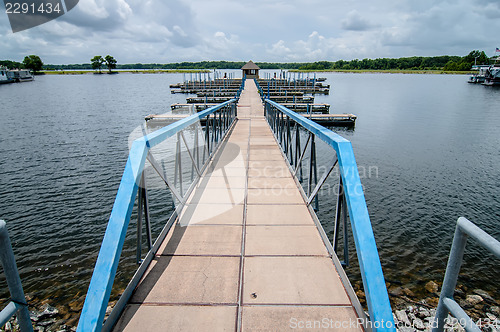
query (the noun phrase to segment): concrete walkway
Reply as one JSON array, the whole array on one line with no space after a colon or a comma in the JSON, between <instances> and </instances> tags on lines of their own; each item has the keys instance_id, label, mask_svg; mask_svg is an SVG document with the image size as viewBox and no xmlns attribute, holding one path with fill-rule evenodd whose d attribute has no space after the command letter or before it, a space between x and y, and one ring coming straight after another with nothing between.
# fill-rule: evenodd
<instances>
[{"instance_id":1,"label":"concrete walkway","mask_svg":"<svg viewBox=\"0 0 500 332\"><path fill-rule=\"evenodd\" d=\"M293 330L308 327L339 329L335 324L343 323L342 331L359 330L348 323L358 320L349 298L306 205L294 181L263 115L263 107L254 82L248 79L238 105L238 122L191 196L175 227L170 232L126 308L114 331L272 331Z\"/></svg>"}]
</instances>

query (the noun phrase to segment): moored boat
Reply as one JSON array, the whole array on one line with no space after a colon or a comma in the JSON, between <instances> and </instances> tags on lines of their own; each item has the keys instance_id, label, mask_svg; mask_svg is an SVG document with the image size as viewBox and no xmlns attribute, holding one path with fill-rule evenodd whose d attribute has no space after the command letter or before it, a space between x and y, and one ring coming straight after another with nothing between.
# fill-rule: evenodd
<instances>
[{"instance_id":1,"label":"moored boat","mask_svg":"<svg viewBox=\"0 0 500 332\"><path fill-rule=\"evenodd\" d=\"M500 55L495 57L491 59L495 60L494 64L487 68L485 75L485 81L481 84L488 86L500 86ZM500 49L496 48L496 53L500 52Z\"/></svg>"},{"instance_id":2,"label":"moored boat","mask_svg":"<svg viewBox=\"0 0 500 332\"><path fill-rule=\"evenodd\" d=\"M496 64L491 66L487 69L485 77L485 81L481 84L488 86L500 86L500 64Z\"/></svg>"},{"instance_id":3,"label":"moored boat","mask_svg":"<svg viewBox=\"0 0 500 332\"><path fill-rule=\"evenodd\" d=\"M17 82L33 81L34 80L34 76L30 70L26 69L16 69L14 70L10 70L7 72L7 76L14 81Z\"/></svg>"},{"instance_id":4,"label":"moored boat","mask_svg":"<svg viewBox=\"0 0 500 332\"><path fill-rule=\"evenodd\" d=\"M0 84L12 83L14 81L7 76L8 70L4 67L0 67Z\"/></svg>"},{"instance_id":5,"label":"moored boat","mask_svg":"<svg viewBox=\"0 0 500 332\"><path fill-rule=\"evenodd\" d=\"M472 68L473 71L478 71L474 73L469 77L468 83L482 83L485 81L487 69L491 66L487 65L474 65Z\"/></svg>"}]
</instances>

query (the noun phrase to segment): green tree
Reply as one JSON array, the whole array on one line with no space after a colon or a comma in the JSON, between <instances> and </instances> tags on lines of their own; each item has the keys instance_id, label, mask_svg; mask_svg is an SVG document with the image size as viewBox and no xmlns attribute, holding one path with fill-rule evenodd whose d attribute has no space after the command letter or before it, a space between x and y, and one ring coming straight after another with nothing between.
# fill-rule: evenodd
<instances>
[{"instance_id":1,"label":"green tree","mask_svg":"<svg viewBox=\"0 0 500 332\"><path fill-rule=\"evenodd\" d=\"M450 60L451 61L447 62L443 68L444 71L458 71L459 69L459 64L457 62Z\"/></svg>"},{"instance_id":2,"label":"green tree","mask_svg":"<svg viewBox=\"0 0 500 332\"><path fill-rule=\"evenodd\" d=\"M115 70L117 61L112 56L108 55L106 55L104 59L105 59L106 65L108 69L109 73L111 73L113 68Z\"/></svg>"},{"instance_id":3,"label":"green tree","mask_svg":"<svg viewBox=\"0 0 500 332\"><path fill-rule=\"evenodd\" d=\"M29 55L24 58L23 63L24 68L32 70L35 74L40 71L42 70L43 64L43 63L39 56L35 55Z\"/></svg>"},{"instance_id":4,"label":"green tree","mask_svg":"<svg viewBox=\"0 0 500 332\"><path fill-rule=\"evenodd\" d=\"M474 50L468 54L468 55L463 58L463 62L464 62L468 63L471 67L475 63L478 65L484 64L488 64L488 58L484 51ZM467 70L470 69L469 67Z\"/></svg>"},{"instance_id":5,"label":"green tree","mask_svg":"<svg viewBox=\"0 0 500 332\"><path fill-rule=\"evenodd\" d=\"M9 69L21 68L22 64L19 62L8 60L0 60L0 66L4 66L8 68Z\"/></svg>"},{"instance_id":6,"label":"green tree","mask_svg":"<svg viewBox=\"0 0 500 332\"><path fill-rule=\"evenodd\" d=\"M92 68L94 69L98 69L99 73L101 73L101 69L103 64L104 64L105 60L101 56L95 55L91 60Z\"/></svg>"}]
</instances>

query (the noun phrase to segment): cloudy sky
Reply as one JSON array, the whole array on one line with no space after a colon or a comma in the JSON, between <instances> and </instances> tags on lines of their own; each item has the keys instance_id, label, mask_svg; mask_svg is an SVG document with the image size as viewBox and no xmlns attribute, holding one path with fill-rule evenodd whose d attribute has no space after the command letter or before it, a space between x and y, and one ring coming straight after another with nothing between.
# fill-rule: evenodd
<instances>
[{"instance_id":1,"label":"cloudy sky","mask_svg":"<svg viewBox=\"0 0 500 332\"><path fill-rule=\"evenodd\" d=\"M449 55L465 55L474 49L484 50L489 55L494 55L495 48L500 46L500 0L263 0L80 0L79 4L64 16L35 28L13 34L5 10L0 15L0 58L21 61L27 54L38 54L46 64L89 63L92 56L111 54L121 63L165 63L185 61L217 60L287 62L298 62L364 58Z\"/></svg>"}]
</instances>

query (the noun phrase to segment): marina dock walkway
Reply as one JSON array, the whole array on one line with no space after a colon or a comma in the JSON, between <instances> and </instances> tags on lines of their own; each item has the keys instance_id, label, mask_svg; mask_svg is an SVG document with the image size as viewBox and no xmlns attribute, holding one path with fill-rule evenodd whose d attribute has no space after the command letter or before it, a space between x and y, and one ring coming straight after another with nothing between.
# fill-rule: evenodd
<instances>
[{"instance_id":1,"label":"marina dock walkway","mask_svg":"<svg viewBox=\"0 0 500 332\"><path fill-rule=\"evenodd\" d=\"M138 286L115 327L115 331L276 331L300 328L320 322L322 328L339 329L338 323L343 323L341 331L361 330L348 324L358 319L346 289L325 246L315 223L264 117L264 108L253 80L247 81L237 107L238 120L190 197L179 219L171 230Z\"/></svg>"}]
</instances>

